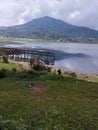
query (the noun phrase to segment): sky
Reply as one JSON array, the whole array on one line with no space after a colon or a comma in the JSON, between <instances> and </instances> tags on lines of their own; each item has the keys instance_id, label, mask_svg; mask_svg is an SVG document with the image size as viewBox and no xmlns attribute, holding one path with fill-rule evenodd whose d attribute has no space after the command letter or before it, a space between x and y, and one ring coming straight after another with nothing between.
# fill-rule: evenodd
<instances>
[{"instance_id":1,"label":"sky","mask_svg":"<svg viewBox=\"0 0 98 130\"><path fill-rule=\"evenodd\" d=\"M98 7L98 0L0 0L0 26L6 26L17 25L25 23L32 20L36 18L45 17L43 16L48 16L63 20L64 21L71 24L79 26L85 26L94 29L98 30L98 11L97 13Z\"/></svg>"}]
</instances>

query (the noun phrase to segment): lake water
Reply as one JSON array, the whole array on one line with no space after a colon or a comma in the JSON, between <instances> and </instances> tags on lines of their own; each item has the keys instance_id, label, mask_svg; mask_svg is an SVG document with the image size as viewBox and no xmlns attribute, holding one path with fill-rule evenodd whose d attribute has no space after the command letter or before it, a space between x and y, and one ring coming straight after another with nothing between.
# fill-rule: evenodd
<instances>
[{"instance_id":1,"label":"lake water","mask_svg":"<svg viewBox=\"0 0 98 130\"><path fill-rule=\"evenodd\" d=\"M7 42L0 42L0 46L11 47L27 48L31 48L31 49L35 48L40 49L45 49L50 50L50 51L55 53L56 57L55 65L54 66L62 68L67 68L74 71L86 73L91 73L98 74L98 44L89 44L71 43L73 44L69 43L48 43L50 42L46 43L23 43Z\"/></svg>"}]
</instances>

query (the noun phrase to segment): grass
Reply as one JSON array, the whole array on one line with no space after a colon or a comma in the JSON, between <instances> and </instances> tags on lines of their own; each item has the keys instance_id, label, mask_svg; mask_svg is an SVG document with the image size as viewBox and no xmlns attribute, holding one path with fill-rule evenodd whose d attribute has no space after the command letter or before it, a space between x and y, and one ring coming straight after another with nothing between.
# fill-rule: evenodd
<instances>
[{"instance_id":1,"label":"grass","mask_svg":"<svg viewBox=\"0 0 98 130\"><path fill-rule=\"evenodd\" d=\"M98 128L98 83L95 83L77 79L72 77L65 77L54 74L31 71L32 72L20 71L22 72L19 71L15 72L10 72L5 78L1 79L0 80L0 129L3 130L97 130ZM29 84L33 84L35 85L31 88L25 87ZM0 63L0 67L2 65L1 61Z\"/></svg>"},{"instance_id":2,"label":"grass","mask_svg":"<svg viewBox=\"0 0 98 130\"><path fill-rule=\"evenodd\" d=\"M86 80L84 81L94 82L98 83L98 75L96 74L85 73L73 72L76 74L76 78L80 80ZM61 69L63 77L64 76L69 76L70 78L70 74L68 75L65 74L65 72L72 72L70 70L66 69ZM59 68L52 68L52 73L56 73L58 69Z\"/></svg>"},{"instance_id":3,"label":"grass","mask_svg":"<svg viewBox=\"0 0 98 130\"><path fill-rule=\"evenodd\" d=\"M77 79L89 81L98 83L98 75L92 74L82 74L78 73L77 75Z\"/></svg>"},{"instance_id":4,"label":"grass","mask_svg":"<svg viewBox=\"0 0 98 130\"><path fill-rule=\"evenodd\" d=\"M26 38L21 38L15 37L17 38L13 37L1 37L0 39L1 43L2 41L5 42L5 41L10 42L34 42L34 43L38 42L58 42L60 41L55 40L51 40L51 41L50 40L42 39L34 39L30 38L32 39ZM94 43L92 44L96 43L94 44L98 43L98 42L93 42L95 43L88 41L90 42L77 42L80 43L85 44L92 43L90 44ZM65 41L67 42L62 41L59 42L61 43L66 43L71 44L69 43L73 44L71 43L78 43L76 42L69 42Z\"/></svg>"},{"instance_id":5,"label":"grass","mask_svg":"<svg viewBox=\"0 0 98 130\"><path fill-rule=\"evenodd\" d=\"M2 41L5 42L3 41L14 42L49 42L47 40L35 39L22 38L18 38L10 37L3 37L5 38L0 38L1 43Z\"/></svg>"},{"instance_id":6,"label":"grass","mask_svg":"<svg viewBox=\"0 0 98 130\"><path fill-rule=\"evenodd\" d=\"M17 65L16 64L12 62L8 63L4 63L1 59L0 62L0 69L4 69L3 68L11 70L13 68L17 68Z\"/></svg>"}]
</instances>

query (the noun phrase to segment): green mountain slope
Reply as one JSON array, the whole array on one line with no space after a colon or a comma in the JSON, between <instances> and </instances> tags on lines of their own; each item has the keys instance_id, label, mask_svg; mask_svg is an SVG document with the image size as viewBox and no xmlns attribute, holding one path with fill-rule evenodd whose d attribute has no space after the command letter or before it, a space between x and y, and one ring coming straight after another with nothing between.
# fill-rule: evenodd
<instances>
[{"instance_id":1,"label":"green mountain slope","mask_svg":"<svg viewBox=\"0 0 98 130\"><path fill-rule=\"evenodd\" d=\"M50 17L46 16L46 17L35 19L27 23L21 25L6 27L0 27L0 36L17 37L30 38L52 40L69 41L80 42L85 41L83 42L88 41L98 41L98 31L91 29L90 29L86 27L80 27L72 25L57 19Z\"/></svg>"}]
</instances>

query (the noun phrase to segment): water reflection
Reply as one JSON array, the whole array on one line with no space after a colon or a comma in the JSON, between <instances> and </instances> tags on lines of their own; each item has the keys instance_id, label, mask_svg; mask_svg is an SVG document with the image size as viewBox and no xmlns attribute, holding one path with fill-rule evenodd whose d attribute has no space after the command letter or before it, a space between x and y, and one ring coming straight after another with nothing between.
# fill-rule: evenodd
<instances>
[{"instance_id":1,"label":"water reflection","mask_svg":"<svg viewBox=\"0 0 98 130\"><path fill-rule=\"evenodd\" d=\"M55 53L56 57L56 60L59 60L73 58L88 58L90 56L88 54L78 53L76 53L64 52L56 50L51 50Z\"/></svg>"},{"instance_id":2,"label":"water reflection","mask_svg":"<svg viewBox=\"0 0 98 130\"><path fill-rule=\"evenodd\" d=\"M27 48L34 49L38 49L48 51L54 52L56 57L56 59L55 66L64 68L68 68L73 70L88 73L86 72L93 73L98 73L98 44L75 44L77 43L73 44L55 43L21 43L9 42L11 43L7 42L2 42L1 44L0 42L0 46L11 47Z\"/></svg>"}]
</instances>

